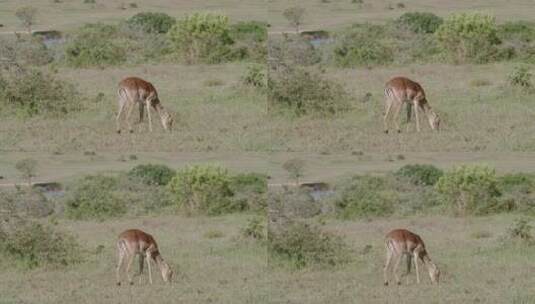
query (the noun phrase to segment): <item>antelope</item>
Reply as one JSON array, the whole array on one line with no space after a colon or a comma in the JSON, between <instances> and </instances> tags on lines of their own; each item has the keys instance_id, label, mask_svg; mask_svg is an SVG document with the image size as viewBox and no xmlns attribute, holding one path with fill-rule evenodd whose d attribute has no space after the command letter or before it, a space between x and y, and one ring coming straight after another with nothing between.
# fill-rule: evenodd
<instances>
[{"instance_id":1,"label":"antelope","mask_svg":"<svg viewBox=\"0 0 535 304\"><path fill-rule=\"evenodd\" d=\"M151 108L155 110L159 115L164 130L170 131L174 121L172 115L164 109L158 97L157 91L151 83L136 77L128 77L119 82L118 89L118 103L119 109L116 120L117 133L121 133L120 122L123 112L126 111L126 119L129 130L132 134L132 127L130 121L130 116L135 104L138 104L139 108L139 123L143 122L144 110L146 108L148 115L150 133L152 130Z\"/></svg>"},{"instance_id":2,"label":"antelope","mask_svg":"<svg viewBox=\"0 0 535 304\"><path fill-rule=\"evenodd\" d=\"M141 282L145 258L147 262L149 275L149 281L152 285L151 261L155 262L161 273L164 282L170 282L173 275L173 271L167 263L163 259L159 251L155 239L149 234L137 229L131 229L123 232L119 235L116 245L117 245L118 261L116 272L116 281L118 286L121 286L120 273L124 263L126 263L126 276L131 286L133 283L130 273L130 269L136 255L139 255L139 282Z\"/></svg>"},{"instance_id":3,"label":"antelope","mask_svg":"<svg viewBox=\"0 0 535 304\"><path fill-rule=\"evenodd\" d=\"M407 131L409 128L409 124L412 114L412 108L414 105L417 132L420 132L419 111L420 109L427 117L431 129L439 131L440 120L439 116L432 110L426 98L425 93L420 84L404 77L394 77L386 83L384 92L385 96L385 111L383 119L384 125L384 132L388 134L388 120L393 107L394 120L398 133L401 133L398 118L399 113L403 104L407 102Z\"/></svg>"},{"instance_id":4,"label":"antelope","mask_svg":"<svg viewBox=\"0 0 535 304\"><path fill-rule=\"evenodd\" d=\"M440 272L436 265L431 260L426 250L423 240L416 234L404 229L397 229L389 232L385 237L386 257L386 262L384 268L384 285L388 286L388 273L392 262L395 259L393 271L397 284L400 285L400 279L398 276L397 271L403 255L407 255L407 272L402 276L407 276L410 272L412 258L414 261L416 272L417 283L420 283L418 260L422 261L427 268L432 283L438 284L439 280Z\"/></svg>"}]
</instances>

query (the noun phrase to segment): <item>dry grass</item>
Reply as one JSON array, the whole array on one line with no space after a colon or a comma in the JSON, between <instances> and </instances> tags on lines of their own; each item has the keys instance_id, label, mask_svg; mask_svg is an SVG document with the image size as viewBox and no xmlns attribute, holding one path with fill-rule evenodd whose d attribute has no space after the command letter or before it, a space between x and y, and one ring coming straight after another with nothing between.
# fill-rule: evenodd
<instances>
[{"instance_id":1,"label":"dry grass","mask_svg":"<svg viewBox=\"0 0 535 304\"><path fill-rule=\"evenodd\" d=\"M266 256L265 248L252 242L235 241L240 234L240 228L246 224L247 216L243 215L232 216L209 218L187 218L170 216L154 218L147 217L97 223L93 222L73 222L61 221L57 227L75 233L86 250L86 262L61 270L47 270L43 269L23 272L11 265L2 264L3 274L0 279L1 303L199 303L265 303L269 290L268 278L265 274ZM117 235L126 228L139 228L153 234L156 238L163 256L177 271L176 281L169 286L164 284L159 274L153 270L154 286L148 284L148 274L145 273L144 282L140 285L136 276L133 287L126 284L120 287L115 286L115 268L116 262L115 243ZM220 231L224 236L210 239L203 236L212 231ZM136 262L133 269L137 269Z\"/></svg>"},{"instance_id":2,"label":"dry grass","mask_svg":"<svg viewBox=\"0 0 535 304\"><path fill-rule=\"evenodd\" d=\"M93 23L97 22L114 23L122 19L130 17L142 11L159 11L164 12L174 17L180 17L186 14L198 11L206 11L223 13L230 17L232 21L249 20L266 20L266 9L265 2L261 0L250 0L245 2L238 0L210 0L206 1L170 0L131 0L127 1L121 0L96 0L96 4L84 4L82 0L62 0L60 4L47 0L7 0L0 3L0 18L4 26L0 32L11 32L23 30L14 14L15 10L20 6L31 5L38 9L37 21L34 30L69 30L79 26L84 23ZM131 8L127 4L136 2L138 8ZM127 9L119 9L123 3Z\"/></svg>"},{"instance_id":3,"label":"dry grass","mask_svg":"<svg viewBox=\"0 0 535 304\"><path fill-rule=\"evenodd\" d=\"M268 6L269 22L274 25L269 29L273 33L279 33L293 30L281 13L287 8L296 5L306 8L306 13L302 30L330 30L340 28L353 23L362 22L381 23L389 19L395 18L408 11L430 11L441 16L445 16L454 12L460 12L479 11L490 12L496 16L499 22L515 19L535 21L535 8L532 2L527 0L502 1L498 0L481 0L471 1L455 0L451 1L429 0L410 0L400 1L378 0L363 0L363 4L356 4L349 0L329 0L326 4L321 1L299 0L284 1L280 0L270 0ZM396 7L397 2L405 4L405 8ZM389 5L394 9L388 9Z\"/></svg>"},{"instance_id":4,"label":"dry grass","mask_svg":"<svg viewBox=\"0 0 535 304\"><path fill-rule=\"evenodd\" d=\"M273 286L271 302L308 303L484 303L533 303L534 286L535 280L532 273L535 269L531 261L535 251L535 247L506 248L500 245L499 238L513 221L509 215L481 218L461 219L441 217L396 219L348 222L330 220L324 228L344 237L353 248L353 262L349 265L335 269L292 271L277 269L270 278ZM408 284L404 279L401 286L392 285L388 287L383 286L383 276L382 271L385 255L383 239L385 234L392 229L402 227L407 228L421 235L433 260L442 271L440 286L432 286L427 273L421 270L422 285L417 286L413 268ZM472 233L481 230L492 232L491 236L484 238L473 238ZM371 245L371 250L363 250L367 245Z\"/></svg>"}]
</instances>

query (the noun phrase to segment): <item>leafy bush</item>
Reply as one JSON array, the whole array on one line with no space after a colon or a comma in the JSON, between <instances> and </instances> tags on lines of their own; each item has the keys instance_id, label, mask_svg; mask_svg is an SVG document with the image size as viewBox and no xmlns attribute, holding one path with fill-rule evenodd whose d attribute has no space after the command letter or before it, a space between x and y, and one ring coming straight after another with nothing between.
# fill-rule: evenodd
<instances>
[{"instance_id":1,"label":"leafy bush","mask_svg":"<svg viewBox=\"0 0 535 304\"><path fill-rule=\"evenodd\" d=\"M317 72L295 66L293 67L284 68L270 74L268 81L268 101L270 106L276 106L289 109L298 115L313 114L317 114L321 116L326 116L345 111L349 108L348 97L342 86L338 83L325 78L323 75Z\"/></svg>"},{"instance_id":2,"label":"leafy bush","mask_svg":"<svg viewBox=\"0 0 535 304\"><path fill-rule=\"evenodd\" d=\"M535 238L532 234L533 227L528 223L530 222L526 219L516 219L513 225L507 229L504 241L517 243L531 245L535 244Z\"/></svg>"},{"instance_id":3,"label":"leafy bush","mask_svg":"<svg viewBox=\"0 0 535 304\"><path fill-rule=\"evenodd\" d=\"M57 79L51 74L33 69L23 69L16 73L6 73L7 75L0 74L0 105L5 110L12 110L23 116L34 116L40 114L59 117L71 112L75 112L81 110L81 99L78 92L73 85L62 80Z\"/></svg>"},{"instance_id":4,"label":"leafy bush","mask_svg":"<svg viewBox=\"0 0 535 304\"><path fill-rule=\"evenodd\" d=\"M334 203L338 216L347 219L369 216L385 216L394 213L396 203L399 202L399 193L394 189L386 178L373 176L354 176L340 191L340 195L335 199Z\"/></svg>"},{"instance_id":5,"label":"leafy bush","mask_svg":"<svg viewBox=\"0 0 535 304\"><path fill-rule=\"evenodd\" d=\"M445 173L438 181L436 185L437 190L448 204L455 208L456 212L462 215L471 214L484 214L501 211L497 199L501 194L498 187L498 180L496 176L495 170L484 166L459 166Z\"/></svg>"},{"instance_id":6,"label":"leafy bush","mask_svg":"<svg viewBox=\"0 0 535 304\"><path fill-rule=\"evenodd\" d=\"M529 71L528 67L524 66L517 66L508 76L508 80L510 85L514 87L518 87L524 90L528 90L532 88L533 86L531 79L532 75Z\"/></svg>"},{"instance_id":7,"label":"leafy bush","mask_svg":"<svg viewBox=\"0 0 535 304\"><path fill-rule=\"evenodd\" d=\"M443 175L443 171L432 165L420 164L410 164L402 167L395 172L394 175L400 177L407 178L412 184L419 185L435 185L439 178Z\"/></svg>"},{"instance_id":8,"label":"leafy bush","mask_svg":"<svg viewBox=\"0 0 535 304\"><path fill-rule=\"evenodd\" d=\"M232 199L234 194L231 188L231 178L227 171L221 167L206 165L196 165L179 170L169 183L169 188L174 195L176 201L180 208L192 213L204 213L210 215L215 215L243 210L247 207L242 200L237 201Z\"/></svg>"},{"instance_id":9,"label":"leafy bush","mask_svg":"<svg viewBox=\"0 0 535 304\"><path fill-rule=\"evenodd\" d=\"M535 41L535 24L529 22L523 21L510 21L503 24L500 24L498 28L498 34L501 39L506 40L516 40L528 43L534 41Z\"/></svg>"},{"instance_id":10,"label":"leafy bush","mask_svg":"<svg viewBox=\"0 0 535 304\"><path fill-rule=\"evenodd\" d=\"M265 225L265 221L262 217L258 216L257 216L249 219L248 218L247 224L241 231L242 235L246 238L250 238L261 241L265 240L267 236L266 226Z\"/></svg>"},{"instance_id":11,"label":"leafy bush","mask_svg":"<svg viewBox=\"0 0 535 304\"><path fill-rule=\"evenodd\" d=\"M495 21L495 18L488 15L478 14L459 13L449 16L439 28L436 33L438 40L451 57L457 61L462 62L466 61L471 62L481 63L490 61L496 58L498 51L497 46L500 42L498 35L498 28Z\"/></svg>"},{"instance_id":12,"label":"leafy bush","mask_svg":"<svg viewBox=\"0 0 535 304\"><path fill-rule=\"evenodd\" d=\"M442 18L432 13L428 12L407 12L402 15L397 19L397 23L404 26L408 27L412 31L416 33L434 33L439 27L443 22Z\"/></svg>"},{"instance_id":13,"label":"leafy bush","mask_svg":"<svg viewBox=\"0 0 535 304\"><path fill-rule=\"evenodd\" d=\"M321 55L314 47L310 41L298 35L284 35L281 37L270 37L268 45L268 63L271 69L276 70L282 67L290 67L296 65L306 66L321 62Z\"/></svg>"},{"instance_id":14,"label":"leafy bush","mask_svg":"<svg viewBox=\"0 0 535 304\"><path fill-rule=\"evenodd\" d=\"M0 253L21 263L23 267L32 268L43 266L64 266L79 262L81 261L81 250L75 238L69 234L57 231L51 227L35 222L15 218L11 218L10 221L0 226Z\"/></svg>"},{"instance_id":15,"label":"leafy bush","mask_svg":"<svg viewBox=\"0 0 535 304\"><path fill-rule=\"evenodd\" d=\"M116 192L114 191L115 198L120 201L127 202L128 206L128 214L139 215L143 215L148 213L152 214L156 214L164 212L173 212L176 206L173 196L166 187L163 187L152 183L148 183L141 177L133 176L127 173L119 175Z\"/></svg>"},{"instance_id":16,"label":"leafy bush","mask_svg":"<svg viewBox=\"0 0 535 304\"><path fill-rule=\"evenodd\" d=\"M138 178L144 183L148 185L167 185L172 178L175 174L174 170L164 165L152 164L138 165L130 170L127 174L132 177Z\"/></svg>"},{"instance_id":17,"label":"leafy bush","mask_svg":"<svg viewBox=\"0 0 535 304\"><path fill-rule=\"evenodd\" d=\"M164 13L154 12L142 12L133 16L126 21L127 24L132 27L141 29L147 33L167 33L170 29L176 22L175 18L172 17Z\"/></svg>"},{"instance_id":18,"label":"leafy bush","mask_svg":"<svg viewBox=\"0 0 535 304\"><path fill-rule=\"evenodd\" d=\"M178 53L187 63L216 63L226 61L232 56L230 47L233 43L230 33L230 29L227 17L222 15L198 13L187 16L180 20L169 30L168 34Z\"/></svg>"},{"instance_id":19,"label":"leafy bush","mask_svg":"<svg viewBox=\"0 0 535 304\"><path fill-rule=\"evenodd\" d=\"M335 37L334 58L336 64L342 67L353 67L365 65L385 65L391 63L394 59L394 53L389 42L385 38L387 32L384 26L376 25L365 24L361 25L355 25Z\"/></svg>"},{"instance_id":20,"label":"leafy bush","mask_svg":"<svg viewBox=\"0 0 535 304\"><path fill-rule=\"evenodd\" d=\"M242 21L237 23L230 26L230 36L235 40L240 40L251 41L262 42L266 41L268 36L267 33L267 29L268 25L264 22L254 21Z\"/></svg>"},{"instance_id":21,"label":"leafy bush","mask_svg":"<svg viewBox=\"0 0 535 304\"><path fill-rule=\"evenodd\" d=\"M245 173L243 174L238 174L231 177L229 187L234 194L232 200L238 205L246 205L249 210L265 212L267 203L267 192L268 188L267 183L267 176L263 174L253 173Z\"/></svg>"},{"instance_id":22,"label":"leafy bush","mask_svg":"<svg viewBox=\"0 0 535 304\"><path fill-rule=\"evenodd\" d=\"M118 185L118 178L101 175L87 175L75 183L68 191L68 196L65 203L65 213L69 218L78 219L88 219L93 218L100 219L110 217L119 216L125 214L127 210L127 201L117 193Z\"/></svg>"},{"instance_id":23,"label":"leafy bush","mask_svg":"<svg viewBox=\"0 0 535 304\"><path fill-rule=\"evenodd\" d=\"M65 49L65 57L68 64L75 67L83 67L117 65L124 63L127 57L126 49L124 45L114 39L118 34L118 29L116 26L100 24L87 24L81 27L67 45Z\"/></svg>"},{"instance_id":24,"label":"leafy bush","mask_svg":"<svg viewBox=\"0 0 535 304\"><path fill-rule=\"evenodd\" d=\"M349 262L349 250L346 244L341 237L322 231L317 227L301 221L297 221L283 228L279 231L274 231L270 230L268 236L269 239L268 246L270 257L276 260L288 261L290 265L296 268L300 268L312 266L337 266Z\"/></svg>"},{"instance_id":25,"label":"leafy bush","mask_svg":"<svg viewBox=\"0 0 535 304\"><path fill-rule=\"evenodd\" d=\"M46 217L54 212L54 204L45 197L40 191L32 190L33 189L24 190L20 189L15 191L5 190L0 190L0 210L6 211L12 214L16 214L25 217Z\"/></svg>"},{"instance_id":26,"label":"leafy bush","mask_svg":"<svg viewBox=\"0 0 535 304\"><path fill-rule=\"evenodd\" d=\"M278 190L271 190L268 194L268 202L270 217L273 220L280 221L284 221L288 219L305 218L310 218L321 213L321 205L317 202L315 202L312 196L307 191L300 189L282 189Z\"/></svg>"},{"instance_id":27,"label":"leafy bush","mask_svg":"<svg viewBox=\"0 0 535 304\"><path fill-rule=\"evenodd\" d=\"M242 79L242 80L245 85L252 86L258 88L265 88L267 84L266 85L267 78L265 73L264 66L257 64L253 65L248 65L246 73Z\"/></svg>"}]
</instances>

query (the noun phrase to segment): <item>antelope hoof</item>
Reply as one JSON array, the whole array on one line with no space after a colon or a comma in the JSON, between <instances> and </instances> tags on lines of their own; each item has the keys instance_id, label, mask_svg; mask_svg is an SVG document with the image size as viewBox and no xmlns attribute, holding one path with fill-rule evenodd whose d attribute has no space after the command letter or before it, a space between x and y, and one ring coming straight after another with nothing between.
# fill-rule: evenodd
<instances>
[{"instance_id":1,"label":"antelope hoof","mask_svg":"<svg viewBox=\"0 0 535 304\"><path fill-rule=\"evenodd\" d=\"M119 134L121 133L121 130L118 130L116 131L118 135Z\"/></svg>"},{"instance_id":2,"label":"antelope hoof","mask_svg":"<svg viewBox=\"0 0 535 304\"><path fill-rule=\"evenodd\" d=\"M398 134L401 133L401 130L398 129L397 132Z\"/></svg>"},{"instance_id":3,"label":"antelope hoof","mask_svg":"<svg viewBox=\"0 0 535 304\"><path fill-rule=\"evenodd\" d=\"M131 286L134 285L133 281L129 282L129 283Z\"/></svg>"},{"instance_id":4,"label":"antelope hoof","mask_svg":"<svg viewBox=\"0 0 535 304\"><path fill-rule=\"evenodd\" d=\"M397 285L401 285L401 282L399 281L398 280Z\"/></svg>"},{"instance_id":5,"label":"antelope hoof","mask_svg":"<svg viewBox=\"0 0 535 304\"><path fill-rule=\"evenodd\" d=\"M129 133L133 133L134 132L131 128L131 130L129 130Z\"/></svg>"},{"instance_id":6,"label":"antelope hoof","mask_svg":"<svg viewBox=\"0 0 535 304\"><path fill-rule=\"evenodd\" d=\"M388 282L384 282L384 286L388 286L390 284Z\"/></svg>"},{"instance_id":7,"label":"antelope hoof","mask_svg":"<svg viewBox=\"0 0 535 304\"><path fill-rule=\"evenodd\" d=\"M117 286L121 286L121 282L117 282L116 284Z\"/></svg>"},{"instance_id":8,"label":"antelope hoof","mask_svg":"<svg viewBox=\"0 0 535 304\"><path fill-rule=\"evenodd\" d=\"M389 133L388 130L384 130L384 133L387 134Z\"/></svg>"}]
</instances>

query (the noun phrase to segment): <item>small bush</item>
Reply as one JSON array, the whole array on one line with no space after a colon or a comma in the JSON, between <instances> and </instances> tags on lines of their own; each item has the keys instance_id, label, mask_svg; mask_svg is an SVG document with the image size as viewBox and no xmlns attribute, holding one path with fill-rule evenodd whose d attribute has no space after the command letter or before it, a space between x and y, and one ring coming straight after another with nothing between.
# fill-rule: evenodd
<instances>
[{"instance_id":1,"label":"small bush","mask_svg":"<svg viewBox=\"0 0 535 304\"><path fill-rule=\"evenodd\" d=\"M6 211L11 214L15 214L24 217L45 217L52 214L54 211L54 203L46 199L46 197L39 191L31 189L24 190L20 189L15 191L3 190L0 191L0 210Z\"/></svg>"},{"instance_id":2,"label":"small bush","mask_svg":"<svg viewBox=\"0 0 535 304\"><path fill-rule=\"evenodd\" d=\"M267 200L266 196L268 188L267 183L267 176L263 174L253 173L245 173L232 176L231 178L229 187L234 194L232 199L236 202L237 205L246 205L248 210L263 212L266 210Z\"/></svg>"},{"instance_id":3,"label":"small bush","mask_svg":"<svg viewBox=\"0 0 535 304\"><path fill-rule=\"evenodd\" d=\"M220 238L224 236L224 233L218 230L210 230L206 232L205 232L203 236L206 238L211 239Z\"/></svg>"},{"instance_id":4,"label":"small bush","mask_svg":"<svg viewBox=\"0 0 535 304\"><path fill-rule=\"evenodd\" d=\"M176 22L175 18L172 17L164 13L154 12L142 12L133 16L126 21L127 24L132 27L137 29L141 29L147 33L167 33L170 29Z\"/></svg>"},{"instance_id":5,"label":"small bush","mask_svg":"<svg viewBox=\"0 0 535 304\"><path fill-rule=\"evenodd\" d=\"M53 267L70 265L81 261L81 250L76 240L72 235L54 230L52 227L33 222L20 219L13 218L6 224L0 226L0 253L14 259L26 268L33 268L41 266L53 266Z\"/></svg>"},{"instance_id":6,"label":"small bush","mask_svg":"<svg viewBox=\"0 0 535 304\"><path fill-rule=\"evenodd\" d=\"M451 206L454 207L457 213L462 215L471 214L484 214L501 211L497 199L501 194L498 187L498 180L494 170L488 167L482 166L459 166L445 173L438 181L436 188L439 193L443 195L444 200Z\"/></svg>"},{"instance_id":7,"label":"small bush","mask_svg":"<svg viewBox=\"0 0 535 304\"><path fill-rule=\"evenodd\" d=\"M428 12L407 12L402 15L397 19L397 23L401 25L405 26L415 33L434 33L439 27L443 22L442 18L432 13Z\"/></svg>"},{"instance_id":8,"label":"small bush","mask_svg":"<svg viewBox=\"0 0 535 304\"><path fill-rule=\"evenodd\" d=\"M268 45L268 63L271 69L276 70L280 69L282 67L290 67L294 65L307 66L321 62L321 55L318 50L316 50L309 40L306 39L299 35L284 35L281 37L270 37Z\"/></svg>"},{"instance_id":9,"label":"small bush","mask_svg":"<svg viewBox=\"0 0 535 304\"><path fill-rule=\"evenodd\" d=\"M331 267L346 264L349 260L349 251L347 246L341 237L322 231L317 227L304 222L299 221L291 224L276 232L270 231L269 238L268 248L271 258L289 262L292 267L299 268L314 266L324 267L327 266Z\"/></svg>"},{"instance_id":10,"label":"small bush","mask_svg":"<svg viewBox=\"0 0 535 304\"><path fill-rule=\"evenodd\" d=\"M528 219L516 219L512 226L507 229L504 241L509 242L514 242L512 243L531 245L535 244L535 239L532 233L533 227L529 223Z\"/></svg>"},{"instance_id":11,"label":"small bush","mask_svg":"<svg viewBox=\"0 0 535 304\"><path fill-rule=\"evenodd\" d=\"M513 87L518 87L524 90L528 90L532 88L533 86L532 82L531 81L532 75L529 71L529 68L525 66L517 66L508 76L508 80L510 85Z\"/></svg>"},{"instance_id":12,"label":"small bush","mask_svg":"<svg viewBox=\"0 0 535 304\"><path fill-rule=\"evenodd\" d=\"M117 193L118 185L118 178L100 175L88 175L76 182L68 192L68 196L65 203L65 212L67 217L75 219L100 219L118 216L125 214L127 210L127 201Z\"/></svg>"},{"instance_id":13,"label":"small bush","mask_svg":"<svg viewBox=\"0 0 535 304\"><path fill-rule=\"evenodd\" d=\"M95 4L96 2L96 0L83 0L83 3L86 4Z\"/></svg>"},{"instance_id":14,"label":"small bush","mask_svg":"<svg viewBox=\"0 0 535 304\"><path fill-rule=\"evenodd\" d=\"M305 13L305 8L297 6L293 7L291 7L284 10L283 15L288 21L291 26L295 28L296 32L299 32L299 29L303 22Z\"/></svg>"},{"instance_id":15,"label":"small bush","mask_svg":"<svg viewBox=\"0 0 535 304\"><path fill-rule=\"evenodd\" d=\"M21 66L25 66L32 65L39 66L47 64L53 61L53 56L51 51L46 46L41 39L31 36L24 36L20 36L15 38L8 36L0 37L0 56L2 56L2 61L0 65L5 65L6 63L17 64Z\"/></svg>"},{"instance_id":16,"label":"small bush","mask_svg":"<svg viewBox=\"0 0 535 304\"><path fill-rule=\"evenodd\" d=\"M65 58L68 64L75 67L88 67L97 66L102 67L112 65L118 65L124 63L127 57L126 47L121 43L114 39L118 34L118 29L116 26L100 24L86 24L78 30L78 31L68 43L65 49Z\"/></svg>"},{"instance_id":17,"label":"small bush","mask_svg":"<svg viewBox=\"0 0 535 304\"><path fill-rule=\"evenodd\" d=\"M335 199L334 203L338 216L345 219L370 216L385 216L394 213L396 203L400 200L399 195L391 185L386 178L382 177L368 176L354 176L340 191L340 195Z\"/></svg>"},{"instance_id":18,"label":"small bush","mask_svg":"<svg viewBox=\"0 0 535 304\"><path fill-rule=\"evenodd\" d=\"M474 79L469 82L470 86L475 87L488 86L492 84L489 80L485 79Z\"/></svg>"},{"instance_id":19,"label":"small bush","mask_svg":"<svg viewBox=\"0 0 535 304\"><path fill-rule=\"evenodd\" d=\"M202 213L210 215L215 215L244 210L247 206L241 201L232 200L234 194L231 188L231 178L227 171L221 167L206 165L196 165L179 170L169 183L169 188L174 195L176 201L179 207L190 213Z\"/></svg>"},{"instance_id":20,"label":"small bush","mask_svg":"<svg viewBox=\"0 0 535 304\"><path fill-rule=\"evenodd\" d=\"M459 13L452 15L446 19L438 29L436 33L436 37L443 47L453 59L459 62L472 62L481 63L488 62L496 58L498 51L497 46L500 42L498 35L498 29L494 18L488 15L478 14Z\"/></svg>"},{"instance_id":21,"label":"small bush","mask_svg":"<svg viewBox=\"0 0 535 304\"><path fill-rule=\"evenodd\" d=\"M25 181L27 181L28 185L31 185L32 178L36 176L37 172L37 166L38 164L36 160L31 158L28 158L17 161L15 164L15 167Z\"/></svg>"},{"instance_id":22,"label":"small bush","mask_svg":"<svg viewBox=\"0 0 535 304\"><path fill-rule=\"evenodd\" d=\"M283 189L279 190L273 190L268 193L268 203L270 215L273 220L282 221L287 219L306 218L310 218L321 213L321 205L317 202L315 202L312 196L307 191L300 189Z\"/></svg>"},{"instance_id":23,"label":"small bush","mask_svg":"<svg viewBox=\"0 0 535 304\"><path fill-rule=\"evenodd\" d=\"M394 61L394 53L390 43L385 39L387 32L385 26L365 24L363 25L355 25L335 37L334 58L336 64L342 67L350 67L378 65L385 65Z\"/></svg>"},{"instance_id":24,"label":"small bush","mask_svg":"<svg viewBox=\"0 0 535 304\"><path fill-rule=\"evenodd\" d=\"M82 106L81 99L78 92L73 85L62 80L57 79L51 74L32 69L28 70L24 69L17 73L10 73L7 76L0 74L0 104L4 110L11 110L22 116L29 117L41 114L56 117L60 117L72 112L76 112L80 110Z\"/></svg>"},{"instance_id":25,"label":"small bush","mask_svg":"<svg viewBox=\"0 0 535 304\"><path fill-rule=\"evenodd\" d=\"M264 66L257 64L253 65L249 65L247 68L246 74L243 76L242 81L245 85L254 87L259 88L265 88L267 85L267 79L266 74L264 68Z\"/></svg>"},{"instance_id":26,"label":"small bush","mask_svg":"<svg viewBox=\"0 0 535 304\"><path fill-rule=\"evenodd\" d=\"M268 25L264 22L254 21L242 21L237 23L230 26L230 33L231 37L235 40L240 40L251 41L262 42L266 41L268 36L267 33L267 29Z\"/></svg>"},{"instance_id":27,"label":"small bush","mask_svg":"<svg viewBox=\"0 0 535 304\"><path fill-rule=\"evenodd\" d=\"M227 17L222 15L198 13L187 16L177 22L169 31L168 35L179 55L188 63L217 63L229 60L232 56L230 45L234 43L230 35L230 29Z\"/></svg>"},{"instance_id":28,"label":"small bush","mask_svg":"<svg viewBox=\"0 0 535 304\"><path fill-rule=\"evenodd\" d=\"M288 67L288 69L282 69L278 72L270 73L270 77L268 80L268 104L283 108L291 109L296 115L315 114L322 116L327 116L346 111L349 107L348 98L347 94L344 89L340 84L325 78L322 74L299 67Z\"/></svg>"},{"instance_id":29,"label":"small bush","mask_svg":"<svg viewBox=\"0 0 535 304\"><path fill-rule=\"evenodd\" d=\"M402 167L395 172L394 175L400 177L407 178L412 184L419 185L424 185L428 186L435 185L439 179L443 175L443 171L432 165L418 164L410 164Z\"/></svg>"},{"instance_id":30,"label":"small bush","mask_svg":"<svg viewBox=\"0 0 535 304\"><path fill-rule=\"evenodd\" d=\"M242 236L246 238L253 238L251 239L262 241L266 239L267 231L266 232L265 220L261 217L258 216L248 219L247 224L241 231Z\"/></svg>"},{"instance_id":31,"label":"small bush","mask_svg":"<svg viewBox=\"0 0 535 304\"><path fill-rule=\"evenodd\" d=\"M132 177L138 178L144 183L148 185L167 185L175 174L174 170L164 165L152 164L144 164L136 166L128 172L128 175Z\"/></svg>"}]
</instances>

